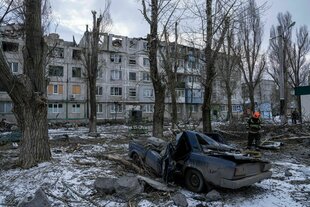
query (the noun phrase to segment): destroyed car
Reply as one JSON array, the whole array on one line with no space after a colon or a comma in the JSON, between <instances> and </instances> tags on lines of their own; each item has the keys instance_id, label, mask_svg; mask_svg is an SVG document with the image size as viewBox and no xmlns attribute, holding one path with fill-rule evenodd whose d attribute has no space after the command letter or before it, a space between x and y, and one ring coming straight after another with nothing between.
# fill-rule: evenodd
<instances>
[{"instance_id":1,"label":"destroyed car","mask_svg":"<svg viewBox=\"0 0 310 207\"><path fill-rule=\"evenodd\" d=\"M231 189L235 189L250 185L265 179L270 178L272 174L270 162L248 156L242 154L240 150L218 142L206 135L198 132L190 131L185 131L177 135L176 139L176 143L166 142L160 139L153 137L142 140L134 140L129 143L129 156L137 163L143 163L159 176L163 178L165 181L169 181L176 176L181 176L185 182L185 186L190 190L194 192L200 192L204 190L209 190L213 186Z\"/></svg>"}]
</instances>

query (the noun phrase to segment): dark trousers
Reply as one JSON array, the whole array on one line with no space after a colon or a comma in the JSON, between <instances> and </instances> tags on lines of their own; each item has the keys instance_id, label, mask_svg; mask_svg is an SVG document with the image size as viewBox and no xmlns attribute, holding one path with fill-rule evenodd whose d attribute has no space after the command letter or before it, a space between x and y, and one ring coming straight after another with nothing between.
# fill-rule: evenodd
<instances>
[{"instance_id":1,"label":"dark trousers","mask_svg":"<svg viewBox=\"0 0 310 207\"><path fill-rule=\"evenodd\" d=\"M260 144L260 133L255 133L249 132L248 135L248 148L251 148L253 143L253 140L255 140L255 147L258 147Z\"/></svg>"}]
</instances>

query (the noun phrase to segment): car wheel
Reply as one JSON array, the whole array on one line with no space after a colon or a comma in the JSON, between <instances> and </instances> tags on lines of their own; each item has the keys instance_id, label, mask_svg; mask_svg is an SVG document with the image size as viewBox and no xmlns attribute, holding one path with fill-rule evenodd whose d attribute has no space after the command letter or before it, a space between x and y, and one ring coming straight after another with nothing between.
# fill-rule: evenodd
<instances>
[{"instance_id":1,"label":"car wheel","mask_svg":"<svg viewBox=\"0 0 310 207\"><path fill-rule=\"evenodd\" d=\"M132 155L132 158L135 164L140 165L141 165L141 163L140 158L138 154L134 152Z\"/></svg>"},{"instance_id":2,"label":"car wheel","mask_svg":"<svg viewBox=\"0 0 310 207\"><path fill-rule=\"evenodd\" d=\"M190 191L197 192L201 192L203 191L205 186L204 185L204 180L202 174L198 171L194 169L189 169L186 171L185 178L185 182L186 186Z\"/></svg>"}]
</instances>

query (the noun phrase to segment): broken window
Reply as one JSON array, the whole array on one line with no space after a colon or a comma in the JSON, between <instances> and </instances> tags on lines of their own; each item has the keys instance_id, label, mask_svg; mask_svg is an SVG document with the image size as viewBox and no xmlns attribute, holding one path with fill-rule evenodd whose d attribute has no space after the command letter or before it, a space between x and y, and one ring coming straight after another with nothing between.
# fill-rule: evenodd
<instances>
[{"instance_id":1,"label":"broken window","mask_svg":"<svg viewBox=\"0 0 310 207\"><path fill-rule=\"evenodd\" d=\"M56 58L64 58L64 48L56 47L53 48L52 46L50 49L50 53L51 55L49 56Z\"/></svg>"},{"instance_id":2,"label":"broken window","mask_svg":"<svg viewBox=\"0 0 310 207\"><path fill-rule=\"evenodd\" d=\"M110 57L110 61L114 63L121 63L122 59L122 56L119 54L111 54Z\"/></svg>"},{"instance_id":3,"label":"broken window","mask_svg":"<svg viewBox=\"0 0 310 207\"><path fill-rule=\"evenodd\" d=\"M175 151L173 155L173 159L176 160L181 160L185 158L183 157L187 157L186 156L190 151L190 144L189 146L188 141L187 134L185 133L183 133L179 139L178 143L177 141L177 147L176 145Z\"/></svg>"},{"instance_id":4,"label":"broken window","mask_svg":"<svg viewBox=\"0 0 310 207\"><path fill-rule=\"evenodd\" d=\"M9 62L9 65L11 69L12 73L18 73L18 63L16 62Z\"/></svg>"},{"instance_id":5,"label":"broken window","mask_svg":"<svg viewBox=\"0 0 310 207\"><path fill-rule=\"evenodd\" d=\"M129 80L134 81L136 81L136 73L134 72L129 72Z\"/></svg>"},{"instance_id":6,"label":"broken window","mask_svg":"<svg viewBox=\"0 0 310 207\"><path fill-rule=\"evenodd\" d=\"M136 57L129 57L129 64L132 65L136 64Z\"/></svg>"},{"instance_id":7,"label":"broken window","mask_svg":"<svg viewBox=\"0 0 310 207\"><path fill-rule=\"evenodd\" d=\"M63 75L63 66L49 66L48 75L51 76L55 76L62 77Z\"/></svg>"},{"instance_id":8,"label":"broken window","mask_svg":"<svg viewBox=\"0 0 310 207\"><path fill-rule=\"evenodd\" d=\"M122 47L122 38L114 37L112 37L112 46L117 47Z\"/></svg>"},{"instance_id":9,"label":"broken window","mask_svg":"<svg viewBox=\"0 0 310 207\"><path fill-rule=\"evenodd\" d=\"M111 87L110 94L110 95L121 96L122 94L122 88L120 87Z\"/></svg>"},{"instance_id":10,"label":"broken window","mask_svg":"<svg viewBox=\"0 0 310 207\"><path fill-rule=\"evenodd\" d=\"M72 85L72 94L79 95L81 94L81 86L79 85Z\"/></svg>"},{"instance_id":11,"label":"broken window","mask_svg":"<svg viewBox=\"0 0 310 207\"><path fill-rule=\"evenodd\" d=\"M72 59L77 60L81 60L81 50L77 50L73 49L72 55Z\"/></svg>"},{"instance_id":12,"label":"broken window","mask_svg":"<svg viewBox=\"0 0 310 207\"><path fill-rule=\"evenodd\" d=\"M2 42L2 48L4 52L18 52L19 43L18 45L18 43L8 42L4 42L6 41Z\"/></svg>"},{"instance_id":13,"label":"broken window","mask_svg":"<svg viewBox=\"0 0 310 207\"><path fill-rule=\"evenodd\" d=\"M49 95L56 94L63 94L63 85L61 84L57 84L59 85L55 84L56 85L51 84L47 86L48 93Z\"/></svg>"},{"instance_id":14,"label":"broken window","mask_svg":"<svg viewBox=\"0 0 310 207\"><path fill-rule=\"evenodd\" d=\"M122 75L121 71L117 70L112 70L111 73L111 78L112 82L114 80L121 80L122 79Z\"/></svg>"},{"instance_id":15,"label":"broken window","mask_svg":"<svg viewBox=\"0 0 310 207\"><path fill-rule=\"evenodd\" d=\"M81 68L79 67L72 67L72 77L75 77L80 78L81 76Z\"/></svg>"},{"instance_id":16,"label":"broken window","mask_svg":"<svg viewBox=\"0 0 310 207\"><path fill-rule=\"evenodd\" d=\"M131 39L129 42L129 48L134 49L138 48L137 47L138 41L135 39Z\"/></svg>"},{"instance_id":17,"label":"broken window","mask_svg":"<svg viewBox=\"0 0 310 207\"><path fill-rule=\"evenodd\" d=\"M129 88L129 96L134 97L136 97L136 88Z\"/></svg>"}]
</instances>

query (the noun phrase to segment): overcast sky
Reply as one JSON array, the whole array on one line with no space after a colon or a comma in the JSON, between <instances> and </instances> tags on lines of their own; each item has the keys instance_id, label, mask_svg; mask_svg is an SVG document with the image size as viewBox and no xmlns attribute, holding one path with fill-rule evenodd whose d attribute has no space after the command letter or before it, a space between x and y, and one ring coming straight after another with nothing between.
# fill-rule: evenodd
<instances>
[{"instance_id":1,"label":"overcast sky","mask_svg":"<svg viewBox=\"0 0 310 207\"><path fill-rule=\"evenodd\" d=\"M91 10L95 10L99 11L104 8L104 0L51 0L52 7L56 22L58 22L58 26L55 32L59 33L61 38L68 41L72 41L73 34L78 42L85 30L86 24L92 26L92 17ZM112 2L110 10L113 22L112 30L109 32L114 34L132 37L146 37L146 34L150 31L142 16L139 10L141 7L140 1L136 0L112 0ZM264 13L263 21L265 25L264 36L264 41L266 45L268 43L270 27L277 24L277 14L280 12L284 12L289 11L292 15L293 21L297 22L293 28L296 29L305 23L310 30L310 0L257 0L258 5L267 2L267 4L269 9Z\"/></svg>"}]
</instances>

